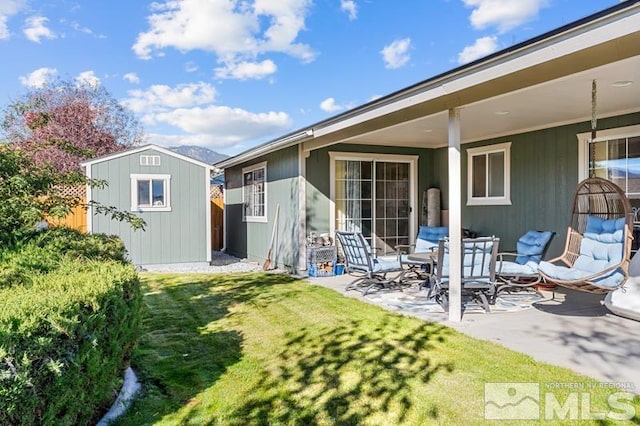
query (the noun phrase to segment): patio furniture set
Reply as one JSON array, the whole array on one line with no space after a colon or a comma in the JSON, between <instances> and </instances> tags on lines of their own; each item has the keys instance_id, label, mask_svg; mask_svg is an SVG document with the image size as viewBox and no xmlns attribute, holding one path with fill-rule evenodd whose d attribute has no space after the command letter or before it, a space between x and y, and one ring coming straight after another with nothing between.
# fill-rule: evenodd
<instances>
[{"instance_id":1,"label":"patio furniture set","mask_svg":"<svg viewBox=\"0 0 640 426\"><path fill-rule=\"evenodd\" d=\"M499 252L500 238L493 236L461 239L461 291L466 300L477 302L488 312L501 293L521 290L545 283L597 294L605 294L617 291L624 292L624 285L627 281L633 236L633 214L628 200L621 189L611 182L600 178L590 178L580 183L576 191L564 251L559 257L545 261L544 257L556 232L531 230L518 239L516 253ZM347 290L358 290L366 294L373 289L401 289L418 281L421 288L447 311L450 276L449 261L451 241L448 236L448 228L421 226L414 246L397 246L397 256L393 258L378 258L361 232L336 231L346 262L346 271L358 277L348 285Z\"/></svg>"}]
</instances>

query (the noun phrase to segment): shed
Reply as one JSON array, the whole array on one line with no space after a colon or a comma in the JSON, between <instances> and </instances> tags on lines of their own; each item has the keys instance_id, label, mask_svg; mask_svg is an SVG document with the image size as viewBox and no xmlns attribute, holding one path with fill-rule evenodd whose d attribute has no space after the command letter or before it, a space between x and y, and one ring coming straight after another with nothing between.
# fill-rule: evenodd
<instances>
[{"instance_id":1,"label":"shed","mask_svg":"<svg viewBox=\"0 0 640 426\"><path fill-rule=\"evenodd\" d=\"M211 240L210 165L155 145L146 145L91 160L82 163L88 178L107 181L105 188L87 187L87 199L109 206L113 206L122 211L133 211L145 220L146 226L144 230L134 230L127 222L120 222L104 215L94 214L90 206L87 212L87 231L91 233L102 233L119 236L124 242L132 263L142 266L162 264L209 263L211 259Z\"/></svg>"}]
</instances>

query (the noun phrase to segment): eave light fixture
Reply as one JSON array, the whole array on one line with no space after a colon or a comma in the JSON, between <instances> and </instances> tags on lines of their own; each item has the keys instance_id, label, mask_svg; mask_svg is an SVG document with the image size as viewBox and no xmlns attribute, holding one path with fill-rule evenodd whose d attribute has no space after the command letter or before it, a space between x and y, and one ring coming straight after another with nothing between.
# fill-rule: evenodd
<instances>
[{"instance_id":1,"label":"eave light fixture","mask_svg":"<svg viewBox=\"0 0 640 426\"><path fill-rule=\"evenodd\" d=\"M621 80L619 81L613 82L611 85L614 87L625 87L629 86L633 84L633 81L629 80Z\"/></svg>"}]
</instances>

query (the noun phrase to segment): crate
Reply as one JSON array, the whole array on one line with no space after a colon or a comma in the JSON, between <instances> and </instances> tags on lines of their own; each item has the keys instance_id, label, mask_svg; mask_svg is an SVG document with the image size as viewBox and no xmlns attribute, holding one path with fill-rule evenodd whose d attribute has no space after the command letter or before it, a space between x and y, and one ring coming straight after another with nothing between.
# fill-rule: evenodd
<instances>
[{"instance_id":1,"label":"crate","mask_svg":"<svg viewBox=\"0 0 640 426\"><path fill-rule=\"evenodd\" d=\"M308 260L310 264L322 263L329 262L335 262L337 253L336 252L336 246L325 246L321 247L308 247Z\"/></svg>"},{"instance_id":2,"label":"crate","mask_svg":"<svg viewBox=\"0 0 640 426\"><path fill-rule=\"evenodd\" d=\"M333 276L335 273L336 255L337 255L335 246L310 246L308 249L308 272L310 277L322 277Z\"/></svg>"},{"instance_id":3,"label":"crate","mask_svg":"<svg viewBox=\"0 0 640 426\"><path fill-rule=\"evenodd\" d=\"M328 271L324 268L320 266L322 264L311 264L308 269L308 273L310 277L327 277L334 276L334 272L335 268L332 267L330 271Z\"/></svg>"}]
</instances>

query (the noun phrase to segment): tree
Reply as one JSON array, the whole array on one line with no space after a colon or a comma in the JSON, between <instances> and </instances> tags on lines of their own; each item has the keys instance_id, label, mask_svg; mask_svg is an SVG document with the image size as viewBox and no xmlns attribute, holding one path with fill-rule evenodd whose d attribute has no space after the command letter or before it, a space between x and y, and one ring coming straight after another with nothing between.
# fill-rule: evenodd
<instances>
[{"instance_id":1,"label":"tree","mask_svg":"<svg viewBox=\"0 0 640 426\"><path fill-rule=\"evenodd\" d=\"M83 199L77 197L60 195L56 189L62 186L86 185L103 186L104 182L87 179L84 174L77 172L60 173L50 164L37 164L20 149L15 148L9 144L0 144L0 251L32 235L37 223L51 217L62 218L69 214L75 206L86 205ZM90 201L89 203L96 213L108 215L113 219L130 223L133 229L144 229L145 223L143 219L132 213Z\"/></svg>"},{"instance_id":2,"label":"tree","mask_svg":"<svg viewBox=\"0 0 640 426\"><path fill-rule=\"evenodd\" d=\"M124 150L141 142L143 137L142 129L132 112L118 103L102 85L80 84L74 81L57 80L40 88L31 90L20 99L7 107L2 124L2 128L6 141L19 148L38 165L49 164L62 173L73 171L81 171L80 161Z\"/></svg>"}]
</instances>

